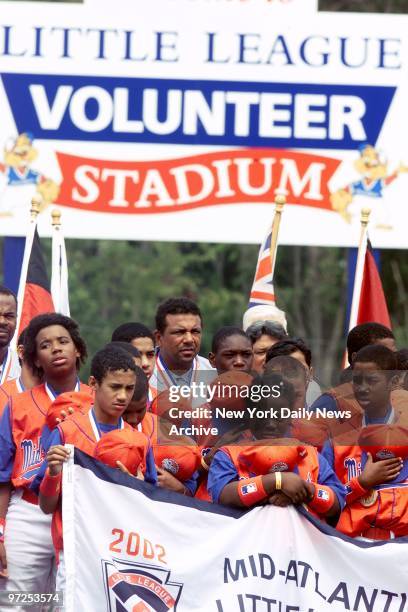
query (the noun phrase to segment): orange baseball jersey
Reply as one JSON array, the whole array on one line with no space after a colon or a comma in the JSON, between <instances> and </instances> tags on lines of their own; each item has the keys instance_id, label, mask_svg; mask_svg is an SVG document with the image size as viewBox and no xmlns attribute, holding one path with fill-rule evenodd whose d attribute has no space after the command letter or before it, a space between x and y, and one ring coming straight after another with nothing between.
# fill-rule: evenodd
<instances>
[{"instance_id":1,"label":"orange baseball jersey","mask_svg":"<svg viewBox=\"0 0 408 612\"><path fill-rule=\"evenodd\" d=\"M41 444L41 433L44 426L47 410L57 395L46 382L32 389L11 397L4 411L0 421L0 482L11 482L16 489L22 487L27 489L39 470L44 458L45 454ZM89 390L88 386L77 383L77 387L83 390Z\"/></svg>"},{"instance_id":2,"label":"orange baseball jersey","mask_svg":"<svg viewBox=\"0 0 408 612\"><path fill-rule=\"evenodd\" d=\"M398 477L393 481L379 485L370 490L364 489L360 484L358 478L364 469L367 458L366 452L358 445L358 439L364 426L363 415L360 420L360 429L336 437L335 442L326 444L323 450L323 454L336 473L341 482L346 486L346 505L337 524L337 529L352 537L359 536L377 540L381 540L408 535L408 460L404 458L403 467ZM389 417L383 421L406 424L407 420L403 409L391 411Z\"/></svg>"},{"instance_id":3,"label":"orange baseball jersey","mask_svg":"<svg viewBox=\"0 0 408 612\"><path fill-rule=\"evenodd\" d=\"M146 412L146 413L140 424L136 428L137 430L142 432L147 436L149 440L151 445L157 442L158 428L158 420L157 415L150 412Z\"/></svg>"},{"instance_id":4,"label":"orange baseball jersey","mask_svg":"<svg viewBox=\"0 0 408 612\"><path fill-rule=\"evenodd\" d=\"M75 413L57 426L60 436L60 441L53 440L52 445L57 443L62 444L70 444L93 457L96 445L102 434L114 429L132 429L131 426L122 419L120 419L119 424L114 426L105 426L101 431L101 425L97 423L92 409L85 414Z\"/></svg>"},{"instance_id":5,"label":"orange baseball jersey","mask_svg":"<svg viewBox=\"0 0 408 612\"><path fill-rule=\"evenodd\" d=\"M20 378L9 380L4 383L0 387L0 419L4 410L8 403L11 396L24 392L25 390Z\"/></svg>"}]
</instances>

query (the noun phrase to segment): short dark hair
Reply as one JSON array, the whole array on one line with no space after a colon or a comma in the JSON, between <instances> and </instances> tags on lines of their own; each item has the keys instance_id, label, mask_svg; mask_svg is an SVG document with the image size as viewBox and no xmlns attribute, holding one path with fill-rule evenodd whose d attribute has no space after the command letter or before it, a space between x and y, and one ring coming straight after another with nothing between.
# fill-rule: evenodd
<instances>
[{"instance_id":1,"label":"short dark hair","mask_svg":"<svg viewBox=\"0 0 408 612\"><path fill-rule=\"evenodd\" d=\"M170 314L192 314L200 317L202 323L202 315L200 310L196 303L188 298L182 297L177 297L175 298L169 298L158 306L155 317L156 329L161 333L166 329L166 316Z\"/></svg>"},{"instance_id":2,"label":"short dark hair","mask_svg":"<svg viewBox=\"0 0 408 612\"><path fill-rule=\"evenodd\" d=\"M39 376L43 375L42 368L36 367L35 362L37 355L36 338L38 334L42 329L55 325L59 325L65 328L69 334L75 346L79 353L79 358L77 358L77 370L86 359L87 355L87 350L85 342L81 336L78 324L70 317L57 313L48 313L39 315L33 318L25 330L26 334L24 344L24 362L32 369L33 373Z\"/></svg>"},{"instance_id":3,"label":"short dark hair","mask_svg":"<svg viewBox=\"0 0 408 612\"><path fill-rule=\"evenodd\" d=\"M311 365L312 357L311 351L302 338L288 338L278 342L268 349L266 356L266 363L271 359L278 356L286 355L290 355L295 352L300 351L304 355L306 363L310 369Z\"/></svg>"},{"instance_id":4,"label":"short dark hair","mask_svg":"<svg viewBox=\"0 0 408 612\"><path fill-rule=\"evenodd\" d=\"M221 346L227 338L237 335L243 337L248 340L246 333L240 328L235 326L224 326L217 330L212 339L211 351L214 353L218 352Z\"/></svg>"},{"instance_id":5,"label":"short dark hair","mask_svg":"<svg viewBox=\"0 0 408 612\"><path fill-rule=\"evenodd\" d=\"M249 326L246 330L246 334L250 339L253 344L263 335L266 335L270 337L279 341L289 336L288 335L283 326L279 323L275 321L266 321L257 321Z\"/></svg>"},{"instance_id":6,"label":"short dark hair","mask_svg":"<svg viewBox=\"0 0 408 612\"><path fill-rule=\"evenodd\" d=\"M10 296L14 298L16 305L17 308L17 297L15 293L10 289L4 285L0 284L0 295Z\"/></svg>"},{"instance_id":7,"label":"short dark hair","mask_svg":"<svg viewBox=\"0 0 408 612\"><path fill-rule=\"evenodd\" d=\"M295 392L292 384L279 373L273 372L267 372L256 376L252 382L251 387L261 386L267 386L271 389L277 385L280 389L280 393L279 397L283 397L287 399L289 408L292 408L295 398ZM266 410L270 404L268 404L269 397L265 398L263 395L260 400L252 400L253 394L250 393L250 398L249 402L252 406L260 408L262 410ZM274 397L271 390L270 398Z\"/></svg>"},{"instance_id":8,"label":"short dark hair","mask_svg":"<svg viewBox=\"0 0 408 612\"><path fill-rule=\"evenodd\" d=\"M352 368L358 363L366 363L370 362L375 363L379 370L387 371L392 374L394 374L398 366L398 359L396 353L395 353L386 347L382 345L370 344L360 349L357 353L353 361Z\"/></svg>"},{"instance_id":9,"label":"short dark hair","mask_svg":"<svg viewBox=\"0 0 408 612\"><path fill-rule=\"evenodd\" d=\"M408 348L401 348L403 349L398 350L396 354L398 362L398 370L408 370Z\"/></svg>"},{"instance_id":10,"label":"short dark hair","mask_svg":"<svg viewBox=\"0 0 408 612\"><path fill-rule=\"evenodd\" d=\"M351 329L347 337L347 350L349 363L351 363L353 353L357 353L361 349L366 346L374 343L378 340L388 338L394 339L394 335L389 328L381 324L373 322L369 322L357 326Z\"/></svg>"},{"instance_id":11,"label":"short dark hair","mask_svg":"<svg viewBox=\"0 0 408 612\"><path fill-rule=\"evenodd\" d=\"M135 365L136 379L136 383L132 399L134 401L139 401L144 397L148 397L148 390L149 388L148 379L144 371L139 367Z\"/></svg>"},{"instance_id":12,"label":"short dark hair","mask_svg":"<svg viewBox=\"0 0 408 612\"><path fill-rule=\"evenodd\" d=\"M24 328L21 332L18 338L17 342L17 346L20 346L25 344L26 332L27 328Z\"/></svg>"},{"instance_id":13,"label":"short dark hair","mask_svg":"<svg viewBox=\"0 0 408 612\"><path fill-rule=\"evenodd\" d=\"M113 341L108 343L107 343L104 348L119 348L123 350L132 356L132 357L139 358L141 357L140 353L138 349L128 342L117 341Z\"/></svg>"},{"instance_id":14,"label":"short dark hair","mask_svg":"<svg viewBox=\"0 0 408 612\"><path fill-rule=\"evenodd\" d=\"M301 362L294 358L289 355L280 355L275 357L274 357L268 361L265 367L265 374L269 374L273 372L279 372L283 377L287 377L288 379L300 377L300 376L306 380L307 371L304 367Z\"/></svg>"},{"instance_id":15,"label":"short dark hair","mask_svg":"<svg viewBox=\"0 0 408 612\"><path fill-rule=\"evenodd\" d=\"M136 367L132 358L131 355L120 348L111 347L107 348L105 347L96 353L92 359L90 371L90 375L94 377L98 383L101 383L102 381L109 372L122 371L131 371L136 373Z\"/></svg>"},{"instance_id":16,"label":"short dark hair","mask_svg":"<svg viewBox=\"0 0 408 612\"><path fill-rule=\"evenodd\" d=\"M127 322L119 326L113 331L111 340L114 341L128 342L129 343L133 340L137 338L147 337L151 339L154 345L154 336L152 332L148 327L141 323L137 322Z\"/></svg>"}]
</instances>

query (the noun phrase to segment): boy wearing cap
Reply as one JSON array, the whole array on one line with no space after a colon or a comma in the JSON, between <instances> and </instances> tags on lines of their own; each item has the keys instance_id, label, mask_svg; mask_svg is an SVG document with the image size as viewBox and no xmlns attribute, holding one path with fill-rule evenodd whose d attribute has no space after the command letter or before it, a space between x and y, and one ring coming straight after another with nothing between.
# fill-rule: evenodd
<instances>
[{"instance_id":1,"label":"boy wearing cap","mask_svg":"<svg viewBox=\"0 0 408 612\"><path fill-rule=\"evenodd\" d=\"M3 413L0 423L0 521L4 529L7 516L4 540L0 540L0 576L9 580L0 585L2 589L32 592L46 592L48 581L53 572L54 558L49 518L43 515L38 505L38 498L30 489L30 484L38 472L45 456L40 439L48 408L58 394L68 391L88 389L78 381L78 368L87 356L85 344L79 333L78 325L71 318L55 313L36 316L30 323L26 330L24 357L27 364L44 382L40 385L17 395L12 396Z\"/></svg>"},{"instance_id":2,"label":"boy wearing cap","mask_svg":"<svg viewBox=\"0 0 408 612\"><path fill-rule=\"evenodd\" d=\"M353 414L352 421L338 427L336 436L324 446L323 453L341 481L347 486L346 505L341 515L337 528L344 533L353 537L362 537L374 540L385 540L408 535L408 460L402 458L408 447L408 420L404 408L393 408L391 404L391 392L397 380L396 372L397 364L396 354L383 345L370 345L358 350L352 365L352 376L353 392L362 410L361 414Z\"/></svg>"},{"instance_id":3,"label":"boy wearing cap","mask_svg":"<svg viewBox=\"0 0 408 612\"><path fill-rule=\"evenodd\" d=\"M62 467L69 455L69 450L62 445L71 444L82 451L93 456L98 442L107 433L118 429L131 428L122 417L133 395L136 378L136 367L131 356L120 348L106 348L96 353L92 361L89 383L94 392L94 405L86 414L75 413L58 425L50 437L50 448L35 484L39 489L39 501L42 511L46 514L52 514L52 533L58 561L57 586L62 586L64 579L64 567L60 554L63 549L62 534L61 499L61 487ZM145 481L156 484L156 472L152 455L150 450L146 457Z\"/></svg>"},{"instance_id":4,"label":"boy wearing cap","mask_svg":"<svg viewBox=\"0 0 408 612\"><path fill-rule=\"evenodd\" d=\"M269 397L257 399L253 404L258 410L259 418L255 415L247 420L249 430L252 434L252 443L247 440L220 448L215 454L209 471L208 488L214 502L237 507L250 507L269 503L280 506L295 505L305 503L310 511L321 518L329 519L335 523L344 502L344 489L324 458L311 446L306 446L291 437L291 425L283 410L292 409L295 397L292 385L284 380L280 375L272 373L256 378L251 388L251 393L261 386L270 388Z\"/></svg>"}]
</instances>

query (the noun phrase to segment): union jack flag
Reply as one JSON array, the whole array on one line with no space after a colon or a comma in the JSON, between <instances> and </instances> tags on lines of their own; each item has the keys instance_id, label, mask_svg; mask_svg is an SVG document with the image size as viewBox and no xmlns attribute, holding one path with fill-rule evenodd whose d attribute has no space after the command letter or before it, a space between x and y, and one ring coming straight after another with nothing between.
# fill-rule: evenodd
<instances>
[{"instance_id":1,"label":"union jack flag","mask_svg":"<svg viewBox=\"0 0 408 612\"><path fill-rule=\"evenodd\" d=\"M273 282L273 274L270 249L271 245L271 232L269 232L260 247L255 275L250 295L248 309L260 305L268 305L275 304L275 298Z\"/></svg>"}]
</instances>

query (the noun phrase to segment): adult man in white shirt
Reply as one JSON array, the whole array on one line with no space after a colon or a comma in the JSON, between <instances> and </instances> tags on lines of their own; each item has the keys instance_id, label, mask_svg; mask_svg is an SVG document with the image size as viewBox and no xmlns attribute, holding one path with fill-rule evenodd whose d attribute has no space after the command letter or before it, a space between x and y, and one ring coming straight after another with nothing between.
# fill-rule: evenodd
<instances>
[{"instance_id":1,"label":"adult man in white shirt","mask_svg":"<svg viewBox=\"0 0 408 612\"><path fill-rule=\"evenodd\" d=\"M155 397L159 393L173 386L189 386L198 379L199 371L213 370L208 360L198 355L200 349L202 336L202 316L199 308L191 299L181 297L179 298L171 298L159 305L156 314L156 329L155 334L158 350L152 375L149 381L151 397Z\"/></svg>"}]
</instances>

